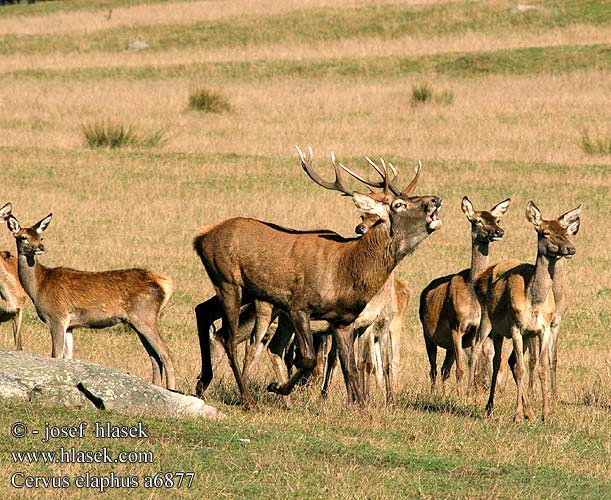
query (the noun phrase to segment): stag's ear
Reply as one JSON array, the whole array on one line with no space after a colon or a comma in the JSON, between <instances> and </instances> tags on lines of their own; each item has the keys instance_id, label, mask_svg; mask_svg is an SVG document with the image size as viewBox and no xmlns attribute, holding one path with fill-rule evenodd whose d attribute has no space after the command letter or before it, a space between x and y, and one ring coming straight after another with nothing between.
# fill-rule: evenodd
<instances>
[{"instance_id":1,"label":"stag's ear","mask_svg":"<svg viewBox=\"0 0 611 500\"><path fill-rule=\"evenodd\" d=\"M0 207L0 222L3 222L8 218L12 211L12 206L10 202L5 204L1 209Z\"/></svg>"},{"instance_id":2,"label":"stag's ear","mask_svg":"<svg viewBox=\"0 0 611 500\"><path fill-rule=\"evenodd\" d=\"M568 225L566 229L567 233L569 236L573 236L577 234L579 230L580 224L580 220L578 217L575 221Z\"/></svg>"},{"instance_id":3,"label":"stag's ear","mask_svg":"<svg viewBox=\"0 0 611 500\"><path fill-rule=\"evenodd\" d=\"M376 201L371 197L365 194L354 192L353 195L353 200L358 210L366 214L374 215L385 221L389 220L388 204Z\"/></svg>"},{"instance_id":4,"label":"stag's ear","mask_svg":"<svg viewBox=\"0 0 611 500\"><path fill-rule=\"evenodd\" d=\"M509 207L511 200L510 198L507 198L493 207L490 211L490 212L494 217L499 218L503 215L505 214Z\"/></svg>"},{"instance_id":5,"label":"stag's ear","mask_svg":"<svg viewBox=\"0 0 611 500\"><path fill-rule=\"evenodd\" d=\"M51 213L31 227L34 230L39 234L42 234L47 228L51 220L52 216L52 214Z\"/></svg>"},{"instance_id":6,"label":"stag's ear","mask_svg":"<svg viewBox=\"0 0 611 500\"><path fill-rule=\"evenodd\" d=\"M7 225L10 231L15 234L19 232L21 229L20 223L19 222L13 215L9 215L7 219Z\"/></svg>"},{"instance_id":7,"label":"stag's ear","mask_svg":"<svg viewBox=\"0 0 611 500\"><path fill-rule=\"evenodd\" d=\"M535 226L538 227L540 226L542 220L542 216L540 211L533 201L529 201L527 207L526 212L526 216L527 220Z\"/></svg>"},{"instance_id":8,"label":"stag's ear","mask_svg":"<svg viewBox=\"0 0 611 500\"><path fill-rule=\"evenodd\" d=\"M467 196L464 196L461 203L461 207L463 212L466 216L469 221L471 221L473 217L474 211L473 206L471 202L468 198Z\"/></svg>"},{"instance_id":9,"label":"stag's ear","mask_svg":"<svg viewBox=\"0 0 611 500\"><path fill-rule=\"evenodd\" d=\"M577 208L573 209L558 217L558 221L562 227L567 228L573 223L578 220L582 209L582 205L579 205Z\"/></svg>"}]
</instances>

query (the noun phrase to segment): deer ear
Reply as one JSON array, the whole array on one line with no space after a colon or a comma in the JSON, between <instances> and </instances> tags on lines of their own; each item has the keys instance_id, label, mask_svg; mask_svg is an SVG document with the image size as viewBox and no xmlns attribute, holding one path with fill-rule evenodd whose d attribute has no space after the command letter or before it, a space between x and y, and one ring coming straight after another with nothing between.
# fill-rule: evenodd
<instances>
[{"instance_id":1,"label":"deer ear","mask_svg":"<svg viewBox=\"0 0 611 500\"><path fill-rule=\"evenodd\" d=\"M1 209L0 207L0 222L4 221L8 218L12 211L12 206L10 202L5 204Z\"/></svg>"},{"instance_id":2,"label":"deer ear","mask_svg":"<svg viewBox=\"0 0 611 500\"><path fill-rule=\"evenodd\" d=\"M379 202L367 195L355 192L353 194L353 200L358 210L366 214L376 215L381 219L385 221L389 220L388 207L385 203Z\"/></svg>"},{"instance_id":3,"label":"deer ear","mask_svg":"<svg viewBox=\"0 0 611 500\"><path fill-rule=\"evenodd\" d=\"M45 231L49 224L51 220L52 216L52 214L50 214L35 224L32 228L34 230L39 234L41 234Z\"/></svg>"},{"instance_id":4,"label":"deer ear","mask_svg":"<svg viewBox=\"0 0 611 500\"><path fill-rule=\"evenodd\" d=\"M10 231L15 234L19 232L21 229L20 223L18 221L13 215L9 215L7 219L7 225Z\"/></svg>"},{"instance_id":5,"label":"deer ear","mask_svg":"<svg viewBox=\"0 0 611 500\"><path fill-rule=\"evenodd\" d=\"M541 213L537 206L531 201L529 201L527 207L526 212L526 216L527 220L533 224L534 226L539 227L541 223L542 219Z\"/></svg>"},{"instance_id":6,"label":"deer ear","mask_svg":"<svg viewBox=\"0 0 611 500\"><path fill-rule=\"evenodd\" d=\"M498 218L505 214L509 207L511 200L510 198L507 198L493 207L490 211L490 212L493 216Z\"/></svg>"},{"instance_id":7,"label":"deer ear","mask_svg":"<svg viewBox=\"0 0 611 500\"><path fill-rule=\"evenodd\" d=\"M558 217L558 221L562 227L567 228L573 223L578 220L582 209L582 205L579 205L577 208L573 209Z\"/></svg>"},{"instance_id":8,"label":"deer ear","mask_svg":"<svg viewBox=\"0 0 611 500\"><path fill-rule=\"evenodd\" d=\"M566 229L568 235L573 236L577 234L579 230L580 224L580 220L578 217L575 221L568 225Z\"/></svg>"},{"instance_id":9,"label":"deer ear","mask_svg":"<svg viewBox=\"0 0 611 500\"><path fill-rule=\"evenodd\" d=\"M463 212L466 216L469 221L471 221L474 213L473 205L470 201L467 196L464 196L461 203L461 207Z\"/></svg>"}]
</instances>

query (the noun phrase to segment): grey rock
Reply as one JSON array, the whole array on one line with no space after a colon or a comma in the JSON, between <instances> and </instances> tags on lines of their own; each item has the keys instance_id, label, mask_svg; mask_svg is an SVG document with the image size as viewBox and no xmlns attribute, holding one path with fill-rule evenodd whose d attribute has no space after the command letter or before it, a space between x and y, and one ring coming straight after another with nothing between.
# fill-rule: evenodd
<instances>
[{"instance_id":1,"label":"grey rock","mask_svg":"<svg viewBox=\"0 0 611 500\"><path fill-rule=\"evenodd\" d=\"M27 401L56 406L83 408L88 407L112 410L126 414L181 417L223 418L224 414L212 407L207 405L201 399L172 392L150 384L139 378L116 369L80 360L68 360L48 358L16 351L0 351L0 402L20 402Z\"/></svg>"}]
</instances>

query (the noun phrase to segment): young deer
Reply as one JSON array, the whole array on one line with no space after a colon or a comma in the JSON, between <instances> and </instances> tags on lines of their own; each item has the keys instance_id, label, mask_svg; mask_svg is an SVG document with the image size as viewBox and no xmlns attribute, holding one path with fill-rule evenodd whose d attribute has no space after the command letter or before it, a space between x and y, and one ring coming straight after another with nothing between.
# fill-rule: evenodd
<instances>
[{"instance_id":1,"label":"young deer","mask_svg":"<svg viewBox=\"0 0 611 500\"><path fill-rule=\"evenodd\" d=\"M475 211L469 199L465 196L462 200L461 208L470 223L472 240L471 267L460 272L435 279L421 292L419 314L430 365L431 385L434 389L437 375L437 348L441 347L447 350L446 357L442 366L442 380L449 378L452 365L456 359L456 377L460 392L462 379L464 372L463 347L467 347L475 340L481 317L481 306L473 286L477 276L488 267L489 243L502 239L504 232L499 225L501 216L505 214L511 201L509 198L497 204L489 211ZM471 358L471 364L475 364L475 359ZM474 382L470 376L469 385Z\"/></svg>"},{"instance_id":2,"label":"young deer","mask_svg":"<svg viewBox=\"0 0 611 500\"><path fill-rule=\"evenodd\" d=\"M168 349L158 330L158 313L173 294L173 282L165 276L142 269L127 269L98 272L80 271L64 267L48 268L39 263L37 257L45 252L42 234L49 225L52 215L50 214L31 227L23 229L15 216L9 215L7 223L16 240L18 257L18 273L20 281L35 307L39 318L49 327L52 339L52 357L72 358L73 352L72 330L79 327L94 328L105 328L122 322L129 325L138 335L151 359L154 384L159 385L164 381L167 389L175 390L174 369Z\"/></svg>"},{"instance_id":3,"label":"young deer","mask_svg":"<svg viewBox=\"0 0 611 500\"><path fill-rule=\"evenodd\" d=\"M27 300L27 296L20 283L17 270L17 258L8 252L0 252L0 323L12 321L13 334L15 349L19 351L23 349L21 330L23 315L23 309ZM4 223L11 213L12 207L10 203L6 203L0 210L0 223Z\"/></svg>"},{"instance_id":4,"label":"young deer","mask_svg":"<svg viewBox=\"0 0 611 500\"><path fill-rule=\"evenodd\" d=\"M303 168L313 181L327 189L337 190L351 196L361 212L377 214L382 221L361 237L350 239L313 232L302 232L251 219L235 218L205 228L196 235L193 245L211 280L224 313L222 318L228 325L224 346L243 400L249 406L255 405L235 358L240 305L259 300L275 305L289 314L303 359L303 365L285 384L269 386L270 391L285 395L289 394L297 382L314 368L316 362L309 319L324 319L332 324L348 395L349 402L364 402L358 378L353 350L352 323L385 282L398 263L441 224L437 214L442 201L436 196L415 197L409 196L415 187L420 169L405 190L401 191L396 184L396 175L391 179L389 170L381 171L383 182L376 184L384 189L382 202L371 196L352 191L343 184L341 171L347 169L332 159L336 175L335 182L325 182L311 167L312 151L308 159L298 148ZM209 320L201 316L204 310L198 307L196 312L200 342L208 344L202 347L202 356L209 356ZM210 383L212 372L206 372L207 362L202 358L202 369L196 391L201 392Z\"/></svg>"},{"instance_id":5,"label":"young deer","mask_svg":"<svg viewBox=\"0 0 611 500\"><path fill-rule=\"evenodd\" d=\"M489 399L485 409L489 415L493 412L494 394L499 367L503 338L512 338L514 355L509 359L517 387L517 396L515 420L520 421L524 416L534 420L534 415L527 393L524 388L524 373L523 354L525 346L524 340L534 336L539 338L539 373L542 395L542 417L544 421L549 418L549 407L547 381L547 370L551 333L551 326L556 313L554 294L552 288L558 264L563 257L570 258L576 253L575 248L566 235L578 232L580 207L553 220L543 220L539 208L530 200L526 212L526 218L534 226L538 236L536 265L505 262L491 267L480 276L476 285L478 292L486 297L486 313L482 319L478 340L484 339L492 332L495 352Z\"/></svg>"}]
</instances>

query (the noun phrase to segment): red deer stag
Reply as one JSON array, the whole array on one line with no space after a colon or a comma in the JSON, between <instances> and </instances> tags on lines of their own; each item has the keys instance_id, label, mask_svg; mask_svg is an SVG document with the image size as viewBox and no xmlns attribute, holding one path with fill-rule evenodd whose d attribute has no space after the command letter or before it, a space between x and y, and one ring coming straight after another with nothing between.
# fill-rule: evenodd
<instances>
[{"instance_id":1,"label":"red deer stag","mask_svg":"<svg viewBox=\"0 0 611 500\"><path fill-rule=\"evenodd\" d=\"M73 350L72 330L79 327L94 328L105 328L122 322L129 325L138 335L151 359L154 384L159 385L164 381L167 389L175 390L174 369L168 349L158 330L158 313L173 294L173 282L165 276L142 269L127 269L98 272L80 271L64 267L48 268L39 263L37 257L45 251L42 234L49 225L52 215L50 214L29 228L23 228L14 216L9 216L7 223L16 240L18 257L18 274L22 285L35 306L38 316L50 329L52 340L52 357L72 358Z\"/></svg>"},{"instance_id":2,"label":"red deer stag","mask_svg":"<svg viewBox=\"0 0 611 500\"><path fill-rule=\"evenodd\" d=\"M330 234L296 231L253 219L235 218L204 228L194 238L194 247L208 273L223 311L223 319L227 324L224 346L244 403L253 407L254 402L235 358L238 335L239 306L260 299L286 311L290 317L302 357L302 365L285 385L270 384L269 390L284 395L289 394L297 382L314 368L316 361L309 319L325 319L333 325L349 402L363 403L353 351L352 322L381 288L396 265L422 241L442 224L437 215L442 201L436 196L414 197L410 195L418 180L420 169L405 190L401 191L396 184L396 176L386 170L379 186L384 188L383 201L348 189L342 181L342 169L347 170L332 159L336 177L334 182L326 182L312 169L312 150L308 159L298 147L302 167L314 182L327 189L336 190L352 197L359 211L379 215L381 221L362 237L349 239ZM202 316L206 308L196 307L198 330L203 358L209 355L209 320ZM209 364L202 358L202 369L196 390L200 394L210 382L213 373L206 371Z\"/></svg>"},{"instance_id":3,"label":"red deer stag","mask_svg":"<svg viewBox=\"0 0 611 500\"><path fill-rule=\"evenodd\" d=\"M430 365L430 373L431 387L434 389L437 375L437 348L441 347L447 350L446 357L442 366L442 381L447 380L454 360L456 360L456 378L460 392L464 371L463 348L469 346L475 341L481 318L481 306L473 286L476 276L488 267L489 244L503 238L504 232L500 225L500 219L508 209L511 199L506 199L496 205L489 211L475 211L470 200L466 196L462 199L461 208L470 223L472 244L471 253L471 267L462 271L435 279L422 292L420 298L419 316L422 324L424 338ZM470 376L469 384L474 383ZM475 364L475 358L470 361Z\"/></svg>"},{"instance_id":4,"label":"red deer stag","mask_svg":"<svg viewBox=\"0 0 611 500\"><path fill-rule=\"evenodd\" d=\"M20 283L17 270L17 258L8 252L0 252L0 323L12 321L13 334L15 349L19 351L23 349L21 330L23 315L23 309L27 300L27 296ZM0 210L0 223L4 222L11 214L12 207L10 203L6 203Z\"/></svg>"},{"instance_id":5,"label":"red deer stag","mask_svg":"<svg viewBox=\"0 0 611 500\"><path fill-rule=\"evenodd\" d=\"M539 208L530 200L526 212L526 218L534 226L537 233L537 256L535 264L517 264L513 262L500 263L490 268L480 275L476 284L477 291L485 298L487 306L481 322L478 343L492 332L495 353L489 399L486 406L486 412L491 415L494 404L494 394L500 362L503 337L511 338L513 342L513 353L510 364L517 386L517 396L515 420L520 421L525 416L534 420L534 415L527 392L524 388L524 373L523 352L530 337L538 337L539 373L542 395L542 417L545 422L549 417L549 406L547 382L547 374L552 321L556 315L556 309L553 286L558 264L562 258L570 258L577 252L566 235L578 232L580 207L553 220L543 220Z\"/></svg>"}]
</instances>

